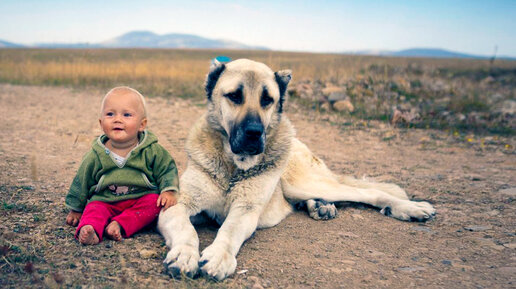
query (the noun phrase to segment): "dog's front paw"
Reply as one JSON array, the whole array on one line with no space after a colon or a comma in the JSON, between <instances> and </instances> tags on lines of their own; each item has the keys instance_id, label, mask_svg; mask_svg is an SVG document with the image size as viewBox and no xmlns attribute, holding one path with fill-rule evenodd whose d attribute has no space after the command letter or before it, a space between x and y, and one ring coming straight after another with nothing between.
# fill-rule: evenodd
<instances>
[{"instance_id":1,"label":"dog's front paw","mask_svg":"<svg viewBox=\"0 0 516 289\"><path fill-rule=\"evenodd\" d=\"M334 219L337 215L337 209L333 203L330 203L320 199L312 199L306 201L307 210L310 216L311 217L316 220L325 220Z\"/></svg>"},{"instance_id":2,"label":"dog's front paw","mask_svg":"<svg viewBox=\"0 0 516 289\"><path fill-rule=\"evenodd\" d=\"M229 252L223 247L212 244L202 251L202 256L199 262L199 266L202 274L210 278L220 281L233 274L236 268L237 262L235 256Z\"/></svg>"},{"instance_id":3,"label":"dog's front paw","mask_svg":"<svg viewBox=\"0 0 516 289\"><path fill-rule=\"evenodd\" d=\"M427 202L418 202L407 200L401 200L391 206L384 207L381 211L382 214L393 217L400 220L408 221L413 220L422 221L426 221L435 216L436 212L432 205Z\"/></svg>"},{"instance_id":4,"label":"dog's front paw","mask_svg":"<svg viewBox=\"0 0 516 289\"><path fill-rule=\"evenodd\" d=\"M176 246L171 249L163 263L167 271L173 278L180 279L183 275L193 279L197 275L198 271L198 266L199 254L197 249L193 247L185 245Z\"/></svg>"}]
</instances>

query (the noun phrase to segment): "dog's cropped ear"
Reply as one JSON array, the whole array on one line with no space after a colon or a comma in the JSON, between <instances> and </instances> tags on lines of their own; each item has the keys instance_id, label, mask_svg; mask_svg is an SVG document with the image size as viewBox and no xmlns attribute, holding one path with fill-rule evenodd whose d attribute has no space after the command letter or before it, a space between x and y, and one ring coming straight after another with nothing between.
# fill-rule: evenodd
<instances>
[{"instance_id":1,"label":"dog's cropped ear","mask_svg":"<svg viewBox=\"0 0 516 289\"><path fill-rule=\"evenodd\" d=\"M213 90L220 76L225 69L225 64L221 63L216 59L213 59L213 60L210 66L210 71L207 76L205 84L205 90L208 100L211 101L211 98Z\"/></svg>"},{"instance_id":2,"label":"dog's cropped ear","mask_svg":"<svg viewBox=\"0 0 516 289\"><path fill-rule=\"evenodd\" d=\"M290 81L292 77L292 71L290 70L283 70L275 72L275 79L277 83L279 88L280 96L278 110L281 113L283 109L283 105L285 98L285 94L288 84Z\"/></svg>"}]
</instances>

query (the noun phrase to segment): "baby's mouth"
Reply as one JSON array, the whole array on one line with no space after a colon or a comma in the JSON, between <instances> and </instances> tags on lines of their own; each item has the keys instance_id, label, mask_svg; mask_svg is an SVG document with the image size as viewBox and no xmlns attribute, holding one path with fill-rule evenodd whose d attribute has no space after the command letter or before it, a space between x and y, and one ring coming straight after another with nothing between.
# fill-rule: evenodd
<instances>
[{"instance_id":1,"label":"baby's mouth","mask_svg":"<svg viewBox=\"0 0 516 289\"><path fill-rule=\"evenodd\" d=\"M121 128L115 128L112 130L119 131L123 131L123 129Z\"/></svg>"}]
</instances>

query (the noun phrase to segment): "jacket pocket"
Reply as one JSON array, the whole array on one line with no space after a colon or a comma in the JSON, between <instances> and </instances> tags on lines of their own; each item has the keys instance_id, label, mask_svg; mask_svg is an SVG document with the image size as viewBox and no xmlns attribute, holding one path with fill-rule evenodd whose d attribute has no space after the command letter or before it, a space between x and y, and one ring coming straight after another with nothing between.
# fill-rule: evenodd
<instances>
[{"instance_id":1,"label":"jacket pocket","mask_svg":"<svg viewBox=\"0 0 516 289\"><path fill-rule=\"evenodd\" d=\"M99 180L98 184L97 184L95 189L95 193L98 193L100 190L102 186L102 185L105 175L102 175L100 179Z\"/></svg>"},{"instance_id":2,"label":"jacket pocket","mask_svg":"<svg viewBox=\"0 0 516 289\"><path fill-rule=\"evenodd\" d=\"M149 181L147 176L143 173L141 174L148 188L153 189L157 189L157 186L154 185Z\"/></svg>"}]
</instances>

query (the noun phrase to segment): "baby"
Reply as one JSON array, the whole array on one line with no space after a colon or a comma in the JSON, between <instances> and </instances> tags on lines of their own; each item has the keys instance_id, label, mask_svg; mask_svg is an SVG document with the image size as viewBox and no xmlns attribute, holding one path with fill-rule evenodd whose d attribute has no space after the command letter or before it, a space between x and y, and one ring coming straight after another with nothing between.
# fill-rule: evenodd
<instances>
[{"instance_id":1,"label":"baby","mask_svg":"<svg viewBox=\"0 0 516 289\"><path fill-rule=\"evenodd\" d=\"M65 202L70 211L66 219L67 224L74 226L78 225L75 236L82 244L89 245L98 244L103 238L104 233L110 238L117 241L129 237L156 219L162 207L166 209L176 204L175 194L178 190L178 178L176 165L172 157L158 142L156 136L146 129L147 121L145 100L139 92L129 87L115 87L105 95L102 102L99 122L104 134L94 141L91 149L84 157L71 186Z\"/></svg>"}]
</instances>

